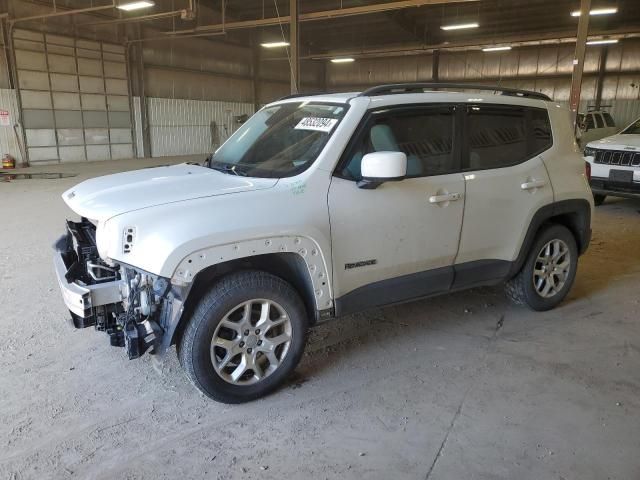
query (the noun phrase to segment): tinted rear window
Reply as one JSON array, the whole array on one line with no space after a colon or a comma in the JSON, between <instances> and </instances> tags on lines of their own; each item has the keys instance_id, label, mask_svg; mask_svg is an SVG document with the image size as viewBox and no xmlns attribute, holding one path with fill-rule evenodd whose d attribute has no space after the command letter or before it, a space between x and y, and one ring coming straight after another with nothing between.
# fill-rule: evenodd
<instances>
[{"instance_id":1,"label":"tinted rear window","mask_svg":"<svg viewBox=\"0 0 640 480\"><path fill-rule=\"evenodd\" d=\"M499 168L509 166L524 162L552 146L552 134L547 110L537 108L493 106L473 106L468 109L467 129L469 141L469 152L467 164L467 170Z\"/></svg>"},{"instance_id":2,"label":"tinted rear window","mask_svg":"<svg viewBox=\"0 0 640 480\"><path fill-rule=\"evenodd\" d=\"M615 123L611 115L610 114L605 112L605 113L602 114L605 121L606 126L609 127L615 127Z\"/></svg>"}]
</instances>

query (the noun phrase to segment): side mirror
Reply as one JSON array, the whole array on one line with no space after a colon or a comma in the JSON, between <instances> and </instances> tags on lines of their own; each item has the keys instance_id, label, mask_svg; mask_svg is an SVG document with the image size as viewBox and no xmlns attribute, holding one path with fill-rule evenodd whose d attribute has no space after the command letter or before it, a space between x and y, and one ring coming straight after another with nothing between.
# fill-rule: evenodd
<instances>
[{"instance_id":1,"label":"side mirror","mask_svg":"<svg viewBox=\"0 0 640 480\"><path fill-rule=\"evenodd\" d=\"M389 181L398 181L405 178L407 169L407 156L401 152L384 151L371 153L364 155L361 162L361 171L362 179L357 184L358 188L369 189L374 189L383 183Z\"/></svg>"}]
</instances>

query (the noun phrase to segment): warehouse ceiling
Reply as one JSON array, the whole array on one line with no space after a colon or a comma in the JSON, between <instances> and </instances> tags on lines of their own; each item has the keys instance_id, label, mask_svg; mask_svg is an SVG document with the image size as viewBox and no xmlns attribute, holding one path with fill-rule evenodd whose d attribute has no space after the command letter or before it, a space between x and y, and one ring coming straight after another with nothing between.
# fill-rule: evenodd
<instances>
[{"instance_id":1,"label":"warehouse ceiling","mask_svg":"<svg viewBox=\"0 0 640 480\"><path fill-rule=\"evenodd\" d=\"M382 0L299 0L301 54L303 58L322 58L343 54L369 56L409 53L416 50L452 48L470 49L493 44L563 40L568 41L575 35L578 19L570 13L579 9L579 0L414 0L404 1ZM155 0L155 6L131 12L109 8L73 15L19 22L14 25L53 31L72 27L77 35L100 39L117 39L121 41L144 38L158 42L170 37L205 35L212 40L249 46L265 42L288 40L289 0L283 0L177 0ZM622 38L640 34L640 11L637 0L593 0L592 8L617 8L616 14L590 16L590 36L613 36ZM55 11L92 8L112 5L111 0L3 0L10 19L49 13ZM259 49L264 58L282 58L287 52L283 49ZM443 31L442 26L477 22L478 28ZM182 19L181 10L187 10L195 6L195 18ZM370 9L385 10L367 14ZM328 14L314 16L319 11Z\"/></svg>"}]
</instances>

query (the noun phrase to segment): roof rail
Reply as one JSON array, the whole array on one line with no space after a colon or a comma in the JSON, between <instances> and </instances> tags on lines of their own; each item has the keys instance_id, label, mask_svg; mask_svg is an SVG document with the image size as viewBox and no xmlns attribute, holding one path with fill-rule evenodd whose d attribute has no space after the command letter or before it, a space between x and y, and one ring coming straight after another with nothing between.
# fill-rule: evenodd
<instances>
[{"instance_id":1,"label":"roof rail","mask_svg":"<svg viewBox=\"0 0 640 480\"><path fill-rule=\"evenodd\" d=\"M390 94L411 93L422 93L426 90L437 90L442 88L453 89L464 89L483 90L497 92L504 95L552 101L552 99L544 93L505 87L458 83L446 83L429 82L425 83L406 83L382 85L370 88L360 93L358 96L373 96Z\"/></svg>"},{"instance_id":2,"label":"roof rail","mask_svg":"<svg viewBox=\"0 0 640 480\"><path fill-rule=\"evenodd\" d=\"M320 95L327 92L314 92L312 93L299 93L286 95L278 99L277 101L301 97L312 96Z\"/></svg>"}]
</instances>

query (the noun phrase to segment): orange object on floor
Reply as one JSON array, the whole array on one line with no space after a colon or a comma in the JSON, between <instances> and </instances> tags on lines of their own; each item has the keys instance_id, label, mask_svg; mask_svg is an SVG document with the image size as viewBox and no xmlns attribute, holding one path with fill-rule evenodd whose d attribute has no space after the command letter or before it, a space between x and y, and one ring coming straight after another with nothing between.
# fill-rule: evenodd
<instances>
[{"instance_id":1,"label":"orange object on floor","mask_svg":"<svg viewBox=\"0 0 640 480\"><path fill-rule=\"evenodd\" d=\"M11 169L15 168L15 160L11 155L7 154L5 154L2 160L2 168L5 169Z\"/></svg>"}]
</instances>

